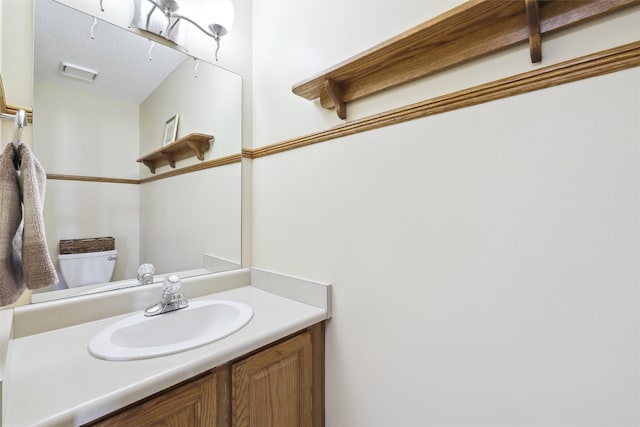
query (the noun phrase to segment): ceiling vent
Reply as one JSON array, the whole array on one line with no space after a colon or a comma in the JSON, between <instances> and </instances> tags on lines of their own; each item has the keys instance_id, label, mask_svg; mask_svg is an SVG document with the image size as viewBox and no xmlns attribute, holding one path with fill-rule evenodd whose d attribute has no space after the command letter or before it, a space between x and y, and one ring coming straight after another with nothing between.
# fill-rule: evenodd
<instances>
[{"instance_id":1,"label":"ceiling vent","mask_svg":"<svg viewBox=\"0 0 640 427\"><path fill-rule=\"evenodd\" d=\"M95 70L80 66L66 62L61 62L61 66L60 71L62 75L73 78L89 82L93 82L98 77L99 72Z\"/></svg>"}]
</instances>

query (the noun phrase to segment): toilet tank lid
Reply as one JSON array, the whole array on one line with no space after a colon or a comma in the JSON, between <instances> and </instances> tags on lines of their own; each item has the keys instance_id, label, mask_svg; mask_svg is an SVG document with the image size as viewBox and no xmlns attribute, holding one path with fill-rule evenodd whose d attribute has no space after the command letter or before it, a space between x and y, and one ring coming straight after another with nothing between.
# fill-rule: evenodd
<instances>
[{"instance_id":1,"label":"toilet tank lid","mask_svg":"<svg viewBox=\"0 0 640 427\"><path fill-rule=\"evenodd\" d=\"M89 257L108 256L113 255L117 255L117 250L113 250L96 252L91 252L75 254L60 254L58 255L58 259L69 259Z\"/></svg>"}]
</instances>

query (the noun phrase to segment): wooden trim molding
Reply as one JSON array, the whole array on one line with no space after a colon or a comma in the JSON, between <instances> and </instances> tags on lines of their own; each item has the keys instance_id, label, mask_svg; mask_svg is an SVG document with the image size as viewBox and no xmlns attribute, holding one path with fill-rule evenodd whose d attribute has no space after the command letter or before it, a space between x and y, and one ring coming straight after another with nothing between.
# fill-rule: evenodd
<instances>
[{"instance_id":1,"label":"wooden trim molding","mask_svg":"<svg viewBox=\"0 0 640 427\"><path fill-rule=\"evenodd\" d=\"M241 153L207 161L171 171L139 180L131 179L112 178L72 175L54 174L50 173L46 175L48 180L67 180L89 182L116 183L123 184L143 184L171 177L194 172L240 162L242 157Z\"/></svg>"},{"instance_id":2,"label":"wooden trim molding","mask_svg":"<svg viewBox=\"0 0 640 427\"><path fill-rule=\"evenodd\" d=\"M640 41L631 43L538 69L462 90L342 124L329 129L254 149L244 149L243 154L250 158L258 158L358 133L458 109L472 106L499 99L530 92L630 68L640 66Z\"/></svg>"},{"instance_id":3,"label":"wooden trim molding","mask_svg":"<svg viewBox=\"0 0 640 427\"><path fill-rule=\"evenodd\" d=\"M141 180L131 179L114 178L102 177L84 176L80 175L73 175L59 174L47 173L47 180L67 180L71 181L94 182L108 183L131 184L139 184Z\"/></svg>"}]
</instances>

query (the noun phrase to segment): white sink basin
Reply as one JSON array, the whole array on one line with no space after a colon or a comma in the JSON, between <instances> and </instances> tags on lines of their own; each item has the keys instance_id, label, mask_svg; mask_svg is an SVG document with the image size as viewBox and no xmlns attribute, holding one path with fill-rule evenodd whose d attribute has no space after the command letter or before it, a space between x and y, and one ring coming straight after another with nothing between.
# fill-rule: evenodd
<instances>
[{"instance_id":1,"label":"white sink basin","mask_svg":"<svg viewBox=\"0 0 640 427\"><path fill-rule=\"evenodd\" d=\"M103 329L93 336L89 344L89 352L96 357L108 360L131 360L155 357L180 352L213 342L234 333L248 323L254 312L249 305L240 302L221 300L205 300L201 301L190 301L187 308L146 318L142 312L123 319Z\"/></svg>"}]
</instances>

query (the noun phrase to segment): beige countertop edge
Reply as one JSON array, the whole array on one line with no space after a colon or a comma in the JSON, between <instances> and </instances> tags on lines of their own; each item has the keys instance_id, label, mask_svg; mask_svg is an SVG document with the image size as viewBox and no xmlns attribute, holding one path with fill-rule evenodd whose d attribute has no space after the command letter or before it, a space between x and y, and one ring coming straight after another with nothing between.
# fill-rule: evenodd
<instances>
[{"instance_id":1,"label":"beige countertop edge","mask_svg":"<svg viewBox=\"0 0 640 427\"><path fill-rule=\"evenodd\" d=\"M274 294L252 286L243 286L203 296L197 299L227 299L245 302L253 307L254 313L252 320L237 332L221 340L185 352L149 359L121 362L107 361L95 358L88 353L86 347L91 335L126 314L14 339L10 344L7 359L8 365L5 391L7 400L3 427L44 426L77 426L98 418L213 368L217 367L270 343L328 318L327 310ZM27 361L34 356L44 362L33 365Z\"/></svg>"}]
</instances>

